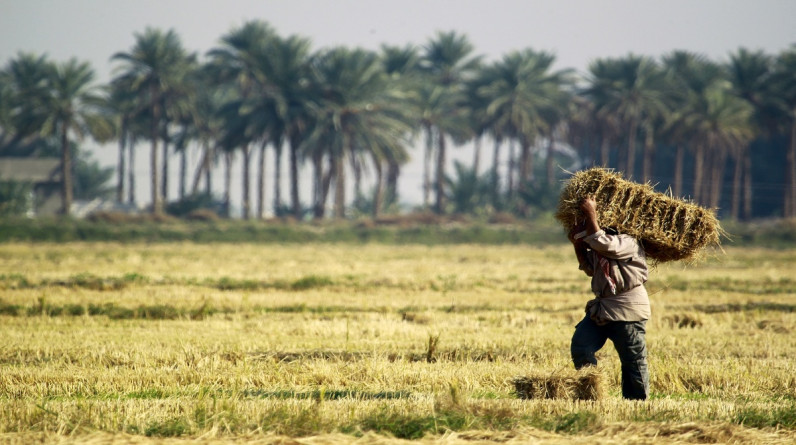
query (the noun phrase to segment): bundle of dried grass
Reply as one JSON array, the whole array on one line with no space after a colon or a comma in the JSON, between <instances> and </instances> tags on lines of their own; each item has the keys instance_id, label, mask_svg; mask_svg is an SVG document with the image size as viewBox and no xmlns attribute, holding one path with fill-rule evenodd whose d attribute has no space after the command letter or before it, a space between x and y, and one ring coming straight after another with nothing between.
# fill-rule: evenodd
<instances>
[{"instance_id":1,"label":"bundle of dried grass","mask_svg":"<svg viewBox=\"0 0 796 445\"><path fill-rule=\"evenodd\" d=\"M515 392L520 399L559 399L582 400L599 400L605 398L605 392L602 375L598 367L586 367L578 371L572 370L568 372L557 372L551 375L537 375L517 377L512 382L515 388Z\"/></svg>"},{"instance_id":2,"label":"bundle of dried grass","mask_svg":"<svg viewBox=\"0 0 796 445\"><path fill-rule=\"evenodd\" d=\"M593 168L573 174L561 193L556 218L569 230L583 220L578 203L583 197L592 196L597 202L598 219L602 227L611 227L641 240L650 259L660 262L693 259L704 246L719 245L723 232L713 212L693 203L656 192L650 184L640 184L625 180L620 174L603 168Z\"/></svg>"}]
</instances>

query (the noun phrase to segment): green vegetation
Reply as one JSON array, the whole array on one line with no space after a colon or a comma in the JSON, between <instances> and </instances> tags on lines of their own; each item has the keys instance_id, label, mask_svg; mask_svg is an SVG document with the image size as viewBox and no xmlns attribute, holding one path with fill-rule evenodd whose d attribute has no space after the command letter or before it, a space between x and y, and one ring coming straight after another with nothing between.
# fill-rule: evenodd
<instances>
[{"instance_id":1,"label":"green vegetation","mask_svg":"<svg viewBox=\"0 0 796 445\"><path fill-rule=\"evenodd\" d=\"M540 243L560 242L565 239L559 226L550 219L526 223L495 225L475 223L458 223L454 220L439 225L415 223L410 216L403 220L389 221L382 225L372 223L308 224L231 221L199 222L187 222L174 219L164 222L114 222L60 219L0 219L0 242L17 241L52 242L86 241L143 242L175 242L190 241L202 243L212 242L279 243L300 244L317 242L348 243L425 244L429 245L467 243L489 244Z\"/></svg>"},{"instance_id":2,"label":"green vegetation","mask_svg":"<svg viewBox=\"0 0 796 445\"><path fill-rule=\"evenodd\" d=\"M544 245L565 243L566 239L560 226L549 215L528 221L511 220L506 223L479 222L475 219L434 217L423 214L374 221L369 220L335 223L295 223L275 221L265 222L226 220L204 221L187 221L175 219L157 220L125 216L110 220L99 218L91 220L57 219L38 218L34 219L3 218L0 222L0 242L52 242L103 241L125 243L153 242L243 243L282 244L332 243L359 244L373 243L399 245L406 244L440 245L451 244L475 244L494 245L513 244ZM785 250L796 246L796 225L787 220L744 223L731 222L725 227L729 238L721 240L724 246L761 246ZM235 282L231 286L247 286L246 282Z\"/></svg>"},{"instance_id":3,"label":"green vegetation","mask_svg":"<svg viewBox=\"0 0 796 445\"><path fill-rule=\"evenodd\" d=\"M108 85L94 85L94 71L88 64L73 59L60 63L42 55L19 53L0 68L0 156L61 156L61 196L67 214L73 197L108 196L109 170L74 160L78 142L89 136L99 143L118 142L116 201L123 203L147 202L153 215L173 214L204 219L233 216L230 194L234 157L242 162L241 218L262 220L267 213L281 217L341 220L365 213L375 218L398 211L398 178L410 158L423 159L423 174L415 188L423 191L422 209L438 214L513 215L523 218L550 211L566 170L599 164L719 211L722 217L735 220L796 216L796 115L796 45L773 54L739 48L720 63L693 52L675 49L659 56L635 55L595 58L584 73L555 68L555 54L532 48L519 48L487 63L467 36L455 31L436 32L423 46L383 46L377 51L341 46L314 50L308 37L282 35L268 23L253 19L230 29L206 55L191 53L174 30L147 28L134 35L131 48L108 55L117 74ZM135 197L132 168L141 144L148 147L151 197ZM472 165L456 163L454 172L447 171L452 146L469 143L478 148ZM174 182L166 163L180 162L178 196L168 196ZM213 188L210 173L217 162L223 164L224 180ZM266 178L266 153L278 167L274 178ZM93 183L74 176L72 163L89 174ZM312 195L301 200L299 183L311 184ZM273 185L273 202L265 203L266 189ZM422 153L409 152L414 145L423 145ZM200 161L188 166L189 153ZM482 157L482 146L495 151ZM283 174L290 187L282 191ZM355 196L346 195L352 183Z\"/></svg>"}]
</instances>

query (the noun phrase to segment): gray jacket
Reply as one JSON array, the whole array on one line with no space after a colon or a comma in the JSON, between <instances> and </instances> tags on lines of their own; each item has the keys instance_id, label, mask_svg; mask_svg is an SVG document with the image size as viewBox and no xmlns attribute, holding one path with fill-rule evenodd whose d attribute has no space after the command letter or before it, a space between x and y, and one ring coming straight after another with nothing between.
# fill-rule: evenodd
<instances>
[{"instance_id":1,"label":"gray jacket","mask_svg":"<svg viewBox=\"0 0 796 445\"><path fill-rule=\"evenodd\" d=\"M648 295L644 284L648 278L648 269L643 248L635 238L624 234L610 235L601 230L583 239L590 248L586 255L587 264L583 268L591 268L592 281L591 286L596 298L587 303L587 311L592 319L599 324L604 324L610 321L640 321L650 319L650 305Z\"/></svg>"}]
</instances>

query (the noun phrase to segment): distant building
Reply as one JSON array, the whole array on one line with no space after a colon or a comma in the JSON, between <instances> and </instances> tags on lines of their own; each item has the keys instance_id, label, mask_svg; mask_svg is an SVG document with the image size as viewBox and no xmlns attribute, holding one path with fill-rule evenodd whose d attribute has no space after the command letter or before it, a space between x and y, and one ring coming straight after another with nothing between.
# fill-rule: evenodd
<instances>
[{"instance_id":1,"label":"distant building","mask_svg":"<svg viewBox=\"0 0 796 445\"><path fill-rule=\"evenodd\" d=\"M31 158L1 157L0 162L0 181L12 181L32 184L33 194L33 207L30 213L34 216L49 216L58 214L62 206L60 193L59 193L62 180L59 158Z\"/></svg>"}]
</instances>

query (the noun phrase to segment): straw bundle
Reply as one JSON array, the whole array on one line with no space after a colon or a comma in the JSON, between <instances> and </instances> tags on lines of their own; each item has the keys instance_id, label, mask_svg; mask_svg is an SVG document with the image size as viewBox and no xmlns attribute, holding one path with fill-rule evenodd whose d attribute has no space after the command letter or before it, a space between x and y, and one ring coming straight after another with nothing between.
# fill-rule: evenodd
<instances>
[{"instance_id":1,"label":"straw bundle","mask_svg":"<svg viewBox=\"0 0 796 445\"><path fill-rule=\"evenodd\" d=\"M605 391L601 374L597 367L587 367L577 371L573 371L565 374L557 373L550 375L538 375L518 377L512 381L517 396L522 399L559 399L582 400L599 400L605 398Z\"/></svg>"},{"instance_id":2,"label":"straw bundle","mask_svg":"<svg viewBox=\"0 0 796 445\"><path fill-rule=\"evenodd\" d=\"M659 262L692 259L702 248L712 245L718 245L723 232L713 212L690 202L674 198L655 191L649 184L640 184L625 180L620 174L601 168L594 168L573 174L561 193L556 217L567 231L583 220L578 204L583 197L591 196L596 200L598 221L602 227L613 227L621 233L628 234L640 240L644 246L648 257Z\"/></svg>"}]
</instances>

